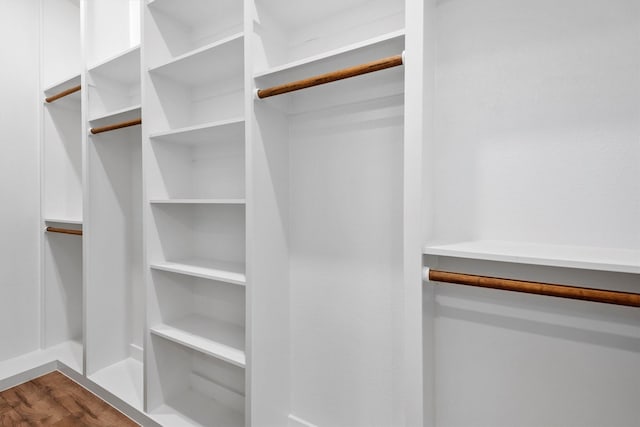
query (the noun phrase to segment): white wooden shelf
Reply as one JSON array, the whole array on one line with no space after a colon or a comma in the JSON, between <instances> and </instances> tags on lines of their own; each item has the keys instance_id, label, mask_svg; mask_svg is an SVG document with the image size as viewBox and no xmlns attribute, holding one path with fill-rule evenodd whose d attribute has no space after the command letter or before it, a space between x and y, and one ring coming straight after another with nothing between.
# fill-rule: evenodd
<instances>
[{"instance_id":1,"label":"white wooden shelf","mask_svg":"<svg viewBox=\"0 0 640 427\"><path fill-rule=\"evenodd\" d=\"M80 74L75 74L62 80L49 85L43 89L44 93L48 96L61 91L81 84L81 79Z\"/></svg>"},{"instance_id":2,"label":"white wooden shelf","mask_svg":"<svg viewBox=\"0 0 640 427\"><path fill-rule=\"evenodd\" d=\"M379 49L382 45L397 43L404 44L405 30L399 30L379 36L319 54L310 56L299 60L293 61L287 63L254 73L254 78L260 78L274 75L298 68L326 61L339 56L346 56L361 51ZM396 52L397 55L402 52Z\"/></svg>"},{"instance_id":3,"label":"white wooden shelf","mask_svg":"<svg viewBox=\"0 0 640 427\"><path fill-rule=\"evenodd\" d=\"M83 220L79 218L68 218L50 217L46 217L42 220L47 223L67 224L74 225L81 225L83 224Z\"/></svg>"},{"instance_id":4,"label":"white wooden shelf","mask_svg":"<svg viewBox=\"0 0 640 427\"><path fill-rule=\"evenodd\" d=\"M211 204L234 205L246 205L246 199L203 199L191 198L189 199L160 199L150 200L150 204Z\"/></svg>"},{"instance_id":5,"label":"white wooden shelf","mask_svg":"<svg viewBox=\"0 0 640 427\"><path fill-rule=\"evenodd\" d=\"M207 123L200 125L187 127L161 132L154 133L149 136L153 141L164 141L188 144L195 144L225 140L236 138L244 139L244 126L245 122L244 118L234 118L232 119Z\"/></svg>"},{"instance_id":6,"label":"white wooden shelf","mask_svg":"<svg viewBox=\"0 0 640 427\"><path fill-rule=\"evenodd\" d=\"M128 358L100 370L89 376L90 380L127 403L138 410L143 410L143 363L132 358Z\"/></svg>"},{"instance_id":7,"label":"white wooden shelf","mask_svg":"<svg viewBox=\"0 0 640 427\"><path fill-rule=\"evenodd\" d=\"M559 267L640 274L640 250L592 247L553 245L504 241L479 240L446 244L427 244L423 249L424 254L461 258Z\"/></svg>"},{"instance_id":8,"label":"white wooden shelf","mask_svg":"<svg viewBox=\"0 0 640 427\"><path fill-rule=\"evenodd\" d=\"M129 118L140 117L141 111L141 105L139 104L134 105L122 108L102 114L97 115L93 116L88 120L92 122L104 120L108 119L113 120L125 120Z\"/></svg>"},{"instance_id":9,"label":"white wooden shelf","mask_svg":"<svg viewBox=\"0 0 640 427\"><path fill-rule=\"evenodd\" d=\"M164 271L207 279L233 284L242 285L246 285L245 266L241 263L219 262L197 259L190 259L179 262L170 262L156 263L149 265L152 269Z\"/></svg>"},{"instance_id":10,"label":"white wooden shelf","mask_svg":"<svg viewBox=\"0 0 640 427\"><path fill-rule=\"evenodd\" d=\"M223 80L233 77L242 76L244 59L244 33L238 33L187 53L161 65L149 68L150 73L162 76L188 86L198 86L218 80Z\"/></svg>"},{"instance_id":11,"label":"white wooden shelf","mask_svg":"<svg viewBox=\"0 0 640 427\"><path fill-rule=\"evenodd\" d=\"M199 315L191 315L167 324L156 325L150 329L151 333L158 336L237 366L244 368L246 363L244 348L244 327L218 321Z\"/></svg>"},{"instance_id":12,"label":"white wooden shelf","mask_svg":"<svg viewBox=\"0 0 640 427\"><path fill-rule=\"evenodd\" d=\"M140 46L136 45L89 68L88 71L92 74L96 74L124 84L134 84L140 82Z\"/></svg>"}]
</instances>

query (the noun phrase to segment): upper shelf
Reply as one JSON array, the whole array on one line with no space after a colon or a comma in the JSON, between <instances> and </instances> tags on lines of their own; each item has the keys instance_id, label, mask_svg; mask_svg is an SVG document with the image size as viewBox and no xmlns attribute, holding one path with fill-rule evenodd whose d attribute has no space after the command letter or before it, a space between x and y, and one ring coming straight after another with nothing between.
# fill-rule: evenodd
<instances>
[{"instance_id":1,"label":"upper shelf","mask_svg":"<svg viewBox=\"0 0 640 427\"><path fill-rule=\"evenodd\" d=\"M81 84L81 78L80 74L76 74L69 77L45 87L43 91L46 98L57 94L68 89L70 89ZM78 91L64 97L64 98L76 101L80 101L80 92Z\"/></svg>"},{"instance_id":2,"label":"upper shelf","mask_svg":"<svg viewBox=\"0 0 640 427\"><path fill-rule=\"evenodd\" d=\"M151 134L150 138L155 141L162 141L189 144L196 144L227 140L235 138L244 139L244 118L236 118L234 119L208 123L201 125L186 127L168 131Z\"/></svg>"},{"instance_id":3,"label":"upper shelf","mask_svg":"<svg viewBox=\"0 0 640 427\"><path fill-rule=\"evenodd\" d=\"M238 33L223 39L212 43L177 57L166 63L149 69L150 73L162 76L189 86L197 86L213 81L230 77L231 76L243 76L244 50L244 33Z\"/></svg>"},{"instance_id":4,"label":"upper shelf","mask_svg":"<svg viewBox=\"0 0 640 427\"><path fill-rule=\"evenodd\" d=\"M553 245L500 241L480 240L454 243L450 244L427 244L422 251L427 255L435 255L459 258L473 259L550 266L637 274L640 273L640 250L592 247Z\"/></svg>"},{"instance_id":5,"label":"upper shelf","mask_svg":"<svg viewBox=\"0 0 640 427\"><path fill-rule=\"evenodd\" d=\"M312 65L335 58L348 57L360 53L372 52L376 57L371 59L378 59L376 55L380 55L381 50L393 52L393 54L400 54L404 48L404 44L405 30L398 30L382 35L325 52L287 63L264 70L261 70L254 73L254 78L260 78L269 76L304 67L308 65ZM384 49L386 46L391 46L390 48Z\"/></svg>"},{"instance_id":6,"label":"upper shelf","mask_svg":"<svg viewBox=\"0 0 640 427\"><path fill-rule=\"evenodd\" d=\"M127 107L90 117L89 121L93 122L105 120L109 119L111 121L122 121L140 117L141 113L141 106L142 105L138 104Z\"/></svg>"},{"instance_id":7,"label":"upper shelf","mask_svg":"<svg viewBox=\"0 0 640 427\"><path fill-rule=\"evenodd\" d=\"M124 51L93 66L87 70L92 74L99 75L124 84L134 84L140 82L140 46L138 45Z\"/></svg>"}]
</instances>

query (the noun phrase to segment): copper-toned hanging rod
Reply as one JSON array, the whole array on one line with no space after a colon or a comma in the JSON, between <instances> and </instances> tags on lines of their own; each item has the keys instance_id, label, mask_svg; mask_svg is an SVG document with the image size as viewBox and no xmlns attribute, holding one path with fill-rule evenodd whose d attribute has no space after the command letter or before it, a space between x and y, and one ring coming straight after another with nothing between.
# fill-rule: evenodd
<instances>
[{"instance_id":1,"label":"copper-toned hanging rod","mask_svg":"<svg viewBox=\"0 0 640 427\"><path fill-rule=\"evenodd\" d=\"M118 123L101 127L91 128L90 131L92 134L96 134L123 128L138 125L140 125L142 122L141 118L135 119Z\"/></svg>"},{"instance_id":2,"label":"copper-toned hanging rod","mask_svg":"<svg viewBox=\"0 0 640 427\"><path fill-rule=\"evenodd\" d=\"M404 53L351 67L323 74L300 80L264 89L257 89L256 96L261 99L290 92L312 87L377 71L402 65L404 61L403 57Z\"/></svg>"},{"instance_id":3,"label":"copper-toned hanging rod","mask_svg":"<svg viewBox=\"0 0 640 427\"><path fill-rule=\"evenodd\" d=\"M49 103L53 102L59 99L64 97L81 90L81 85L78 85L71 88L65 90L44 99L48 103Z\"/></svg>"},{"instance_id":4,"label":"copper-toned hanging rod","mask_svg":"<svg viewBox=\"0 0 640 427\"><path fill-rule=\"evenodd\" d=\"M62 228L51 227L47 227L46 230L48 232L76 235L82 236L83 235L83 231L82 230L78 230Z\"/></svg>"},{"instance_id":5,"label":"copper-toned hanging rod","mask_svg":"<svg viewBox=\"0 0 640 427\"><path fill-rule=\"evenodd\" d=\"M640 294L589 288L585 288L567 285L560 285L507 279L481 276L428 269L428 279L431 281L510 291L581 300L618 305L634 307L640 307Z\"/></svg>"}]
</instances>

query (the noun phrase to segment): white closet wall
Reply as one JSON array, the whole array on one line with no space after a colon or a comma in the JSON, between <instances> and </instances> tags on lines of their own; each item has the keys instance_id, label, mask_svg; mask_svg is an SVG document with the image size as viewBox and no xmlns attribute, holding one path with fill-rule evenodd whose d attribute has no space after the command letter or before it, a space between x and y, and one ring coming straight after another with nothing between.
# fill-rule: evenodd
<instances>
[{"instance_id":1,"label":"white closet wall","mask_svg":"<svg viewBox=\"0 0 640 427\"><path fill-rule=\"evenodd\" d=\"M427 209L432 218L426 224L426 265L439 270L637 292L640 263L640 98L640 5L635 1L463 1L431 2L436 40L433 138L428 140L425 162ZM428 418L432 425L535 426L556 424L569 426L634 425L638 420L637 400L640 360L640 317L636 309L447 285L425 284L427 328L425 332L425 370L437 373L428 385L433 390L435 410Z\"/></svg>"},{"instance_id":2,"label":"white closet wall","mask_svg":"<svg viewBox=\"0 0 640 427\"><path fill-rule=\"evenodd\" d=\"M33 0L17 2L4 0L0 2L0 9L4 11L0 17L0 36L11 43L3 42L1 50L4 64L0 88L7 100L0 109L0 128L4 131L1 143L3 154L0 158L0 193L2 197L0 204L0 221L2 225L2 242L0 249L0 286L2 296L0 300L0 325L0 359L10 358L38 348L40 323L39 306L40 291L39 282L40 239L42 230L39 218L39 190L38 105L41 100L38 88L39 32L39 15L38 2Z\"/></svg>"}]
</instances>

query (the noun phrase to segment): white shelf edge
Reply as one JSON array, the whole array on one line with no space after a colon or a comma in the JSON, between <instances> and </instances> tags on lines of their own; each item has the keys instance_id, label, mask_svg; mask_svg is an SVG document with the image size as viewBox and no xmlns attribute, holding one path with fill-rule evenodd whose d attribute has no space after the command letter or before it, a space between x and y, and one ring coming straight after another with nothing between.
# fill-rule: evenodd
<instances>
[{"instance_id":1,"label":"white shelf edge","mask_svg":"<svg viewBox=\"0 0 640 427\"><path fill-rule=\"evenodd\" d=\"M150 328L150 332L155 335L205 354L211 356L244 369L246 365L246 359L245 352L221 343L211 340L207 338L195 335L187 331L165 324L161 324Z\"/></svg>"},{"instance_id":2,"label":"white shelf edge","mask_svg":"<svg viewBox=\"0 0 640 427\"><path fill-rule=\"evenodd\" d=\"M91 122L101 120L113 117L122 114L136 111L137 110L141 110L141 104L138 104L126 107L106 113L98 116L94 116L88 119Z\"/></svg>"},{"instance_id":3,"label":"white shelf edge","mask_svg":"<svg viewBox=\"0 0 640 427\"><path fill-rule=\"evenodd\" d=\"M254 73L254 79L265 77L306 65L324 60L346 53L354 51L398 38L405 36L405 29L388 33L359 42L348 45L340 48L294 61Z\"/></svg>"},{"instance_id":4,"label":"white shelf edge","mask_svg":"<svg viewBox=\"0 0 640 427\"><path fill-rule=\"evenodd\" d=\"M211 204L234 205L246 205L246 199L155 199L150 201L151 204Z\"/></svg>"},{"instance_id":5,"label":"white shelf edge","mask_svg":"<svg viewBox=\"0 0 640 427\"><path fill-rule=\"evenodd\" d=\"M151 269L163 271L190 276L242 286L246 286L246 275L242 273L227 271L224 270L197 266L184 263L170 262L166 262L164 263L151 263L150 266Z\"/></svg>"},{"instance_id":6,"label":"white shelf edge","mask_svg":"<svg viewBox=\"0 0 640 427\"><path fill-rule=\"evenodd\" d=\"M80 84L81 75L78 73L49 85L43 89L43 93L49 92L55 90L53 89L58 89L59 86L62 86L67 84L71 85L73 83L77 80L77 84Z\"/></svg>"},{"instance_id":7,"label":"white shelf edge","mask_svg":"<svg viewBox=\"0 0 640 427\"><path fill-rule=\"evenodd\" d=\"M244 123L245 121L244 117L240 117L238 118L228 119L214 122L210 122L199 125L190 126L166 131L158 132L149 135L150 140L151 139L182 134L186 134L192 132L201 130L210 129L221 128L221 127Z\"/></svg>"},{"instance_id":8,"label":"white shelf edge","mask_svg":"<svg viewBox=\"0 0 640 427\"><path fill-rule=\"evenodd\" d=\"M71 224L76 225L80 225L84 224L82 219L63 218L45 217L47 218L43 218L43 221L47 223Z\"/></svg>"},{"instance_id":9,"label":"white shelf edge","mask_svg":"<svg viewBox=\"0 0 640 427\"><path fill-rule=\"evenodd\" d=\"M149 73L153 73L164 68L180 62L208 51L213 50L228 43L230 43L238 39L242 39L244 36L244 32L239 32L224 38L208 44L202 47L189 51L170 60L161 64L147 68Z\"/></svg>"},{"instance_id":10,"label":"white shelf edge","mask_svg":"<svg viewBox=\"0 0 640 427\"><path fill-rule=\"evenodd\" d=\"M141 45L137 44L125 50L111 56L99 62L94 64L87 69L88 72L93 72L97 69L112 62L116 61L121 58L131 53L141 49Z\"/></svg>"},{"instance_id":11,"label":"white shelf edge","mask_svg":"<svg viewBox=\"0 0 640 427\"><path fill-rule=\"evenodd\" d=\"M553 245L530 244L515 242L493 241L473 241L445 244L428 244L423 247L423 254L459 258L546 266L638 274L640 273L640 250L589 247ZM628 262L634 255L638 258L636 262ZM566 252L574 252L576 256L567 256ZM496 250L495 246L501 246L504 250Z\"/></svg>"}]
</instances>

